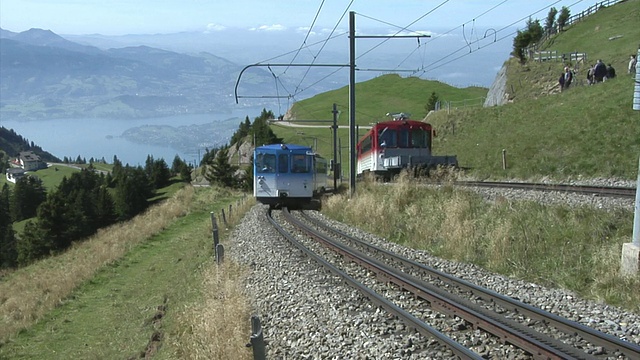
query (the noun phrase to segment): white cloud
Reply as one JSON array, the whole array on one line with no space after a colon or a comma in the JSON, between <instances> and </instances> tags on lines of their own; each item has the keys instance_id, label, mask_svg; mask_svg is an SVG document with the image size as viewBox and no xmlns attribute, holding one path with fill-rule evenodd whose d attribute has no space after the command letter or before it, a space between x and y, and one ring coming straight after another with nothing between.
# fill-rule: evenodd
<instances>
[{"instance_id":1,"label":"white cloud","mask_svg":"<svg viewBox=\"0 0 640 360\"><path fill-rule=\"evenodd\" d=\"M226 27L220 24L210 23L208 25L207 23L206 30L207 32L216 31L222 31L226 29Z\"/></svg>"},{"instance_id":2,"label":"white cloud","mask_svg":"<svg viewBox=\"0 0 640 360\"><path fill-rule=\"evenodd\" d=\"M310 28L308 26L304 27L298 27L295 32L301 33L305 33L309 32L310 36L320 35L324 36L331 33L334 29L327 28L317 29L310 32L309 31ZM336 30L336 33L340 33L342 31L340 30Z\"/></svg>"},{"instance_id":3,"label":"white cloud","mask_svg":"<svg viewBox=\"0 0 640 360\"><path fill-rule=\"evenodd\" d=\"M285 26L278 24L275 24L271 25L262 25L258 27L251 28L248 30L255 31L283 31L287 29Z\"/></svg>"}]
</instances>

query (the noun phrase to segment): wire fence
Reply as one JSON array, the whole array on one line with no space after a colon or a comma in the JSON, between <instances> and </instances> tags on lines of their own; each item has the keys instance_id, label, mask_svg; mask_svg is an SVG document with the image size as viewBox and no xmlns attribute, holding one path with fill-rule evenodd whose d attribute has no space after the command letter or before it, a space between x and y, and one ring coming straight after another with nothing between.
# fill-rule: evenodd
<instances>
[{"instance_id":1,"label":"wire fence","mask_svg":"<svg viewBox=\"0 0 640 360\"><path fill-rule=\"evenodd\" d=\"M477 97L479 98L466 99L454 101L446 101L442 100L437 102L435 107L435 111L445 110L449 112L453 110L458 110L470 108L479 108L483 107L487 97Z\"/></svg>"}]
</instances>

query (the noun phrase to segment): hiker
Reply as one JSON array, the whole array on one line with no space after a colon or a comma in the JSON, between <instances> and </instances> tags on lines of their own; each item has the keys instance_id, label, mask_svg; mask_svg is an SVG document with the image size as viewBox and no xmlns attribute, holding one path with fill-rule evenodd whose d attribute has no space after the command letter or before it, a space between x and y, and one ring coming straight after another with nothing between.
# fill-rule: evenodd
<instances>
[{"instance_id":1,"label":"hiker","mask_svg":"<svg viewBox=\"0 0 640 360\"><path fill-rule=\"evenodd\" d=\"M594 82L596 83L604 81L604 80L607 75L607 68L605 64L603 63L601 59L598 59L596 65L594 66L594 70L593 74L594 78Z\"/></svg>"},{"instance_id":2,"label":"hiker","mask_svg":"<svg viewBox=\"0 0 640 360\"><path fill-rule=\"evenodd\" d=\"M559 79L559 83L561 88L561 91L563 91L569 87L573 79L573 73L569 67L564 67L564 71L561 75Z\"/></svg>"},{"instance_id":3,"label":"hiker","mask_svg":"<svg viewBox=\"0 0 640 360\"><path fill-rule=\"evenodd\" d=\"M616 74L615 70L610 63L609 63L607 67L607 73L606 77L607 79L611 79L615 78Z\"/></svg>"}]
</instances>

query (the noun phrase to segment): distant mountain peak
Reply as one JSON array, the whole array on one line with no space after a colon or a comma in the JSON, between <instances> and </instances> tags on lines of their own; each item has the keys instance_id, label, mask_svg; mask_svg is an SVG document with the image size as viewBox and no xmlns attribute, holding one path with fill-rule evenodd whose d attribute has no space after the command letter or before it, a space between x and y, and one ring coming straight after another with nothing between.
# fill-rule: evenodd
<instances>
[{"instance_id":1,"label":"distant mountain peak","mask_svg":"<svg viewBox=\"0 0 640 360\"><path fill-rule=\"evenodd\" d=\"M32 28L14 36L14 40L25 42L27 42L33 45L46 46L59 42L69 42L69 41L52 32L51 30L45 30L37 28Z\"/></svg>"}]
</instances>

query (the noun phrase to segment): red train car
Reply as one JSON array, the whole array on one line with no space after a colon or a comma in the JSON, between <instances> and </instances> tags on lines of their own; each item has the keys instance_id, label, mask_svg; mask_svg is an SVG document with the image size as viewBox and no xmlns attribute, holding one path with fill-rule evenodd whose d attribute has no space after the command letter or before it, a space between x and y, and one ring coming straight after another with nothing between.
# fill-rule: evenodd
<instances>
[{"instance_id":1,"label":"red train car","mask_svg":"<svg viewBox=\"0 0 640 360\"><path fill-rule=\"evenodd\" d=\"M433 127L428 123L410 119L403 113L394 115L394 120L376 123L357 143L357 176L369 173L388 179L405 168L412 168L416 167L431 168L441 165L450 166L457 166L458 164L456 156L433 156L432 149Z\"/></svg>"}]
</instances>

